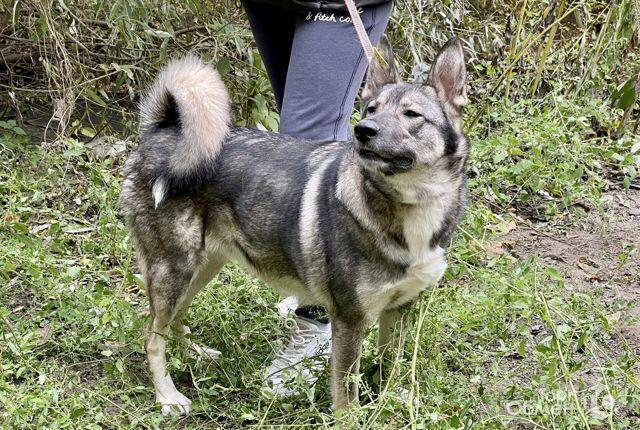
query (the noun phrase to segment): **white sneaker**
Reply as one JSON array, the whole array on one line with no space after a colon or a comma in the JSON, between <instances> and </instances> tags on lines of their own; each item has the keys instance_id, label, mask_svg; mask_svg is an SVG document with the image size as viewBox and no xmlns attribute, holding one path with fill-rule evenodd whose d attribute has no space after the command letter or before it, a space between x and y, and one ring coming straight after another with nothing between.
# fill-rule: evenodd
<instances>
[{"instance_id":1,"label":"white sneaker","mask_svg":"<svg viewBox=\"0 0 640 430\"><path fill-rule=\"evenodd\" d=\"M288 317L295 312L298 306L298 301L297 297L293 296L289 296L280 301L277 305L278 313L284 318Z\"/></svg>"},{"instance_id":2,"label":"white sneaker","mask_svg":"<svg viewBox=\"0 0 640 430\"><path fill-rule=\"evenodd\" d=\"M301 317L294 317L291 336L287 345L277 353L276 357L265 373L265 380L262 389L263 393L277 397L287 397L298 393L298 388L296 382L303 382L308 385L312 384L318 379L318 375L326 365L331 352L331 323L327 324Z\"/></svg>"}]
</instances>

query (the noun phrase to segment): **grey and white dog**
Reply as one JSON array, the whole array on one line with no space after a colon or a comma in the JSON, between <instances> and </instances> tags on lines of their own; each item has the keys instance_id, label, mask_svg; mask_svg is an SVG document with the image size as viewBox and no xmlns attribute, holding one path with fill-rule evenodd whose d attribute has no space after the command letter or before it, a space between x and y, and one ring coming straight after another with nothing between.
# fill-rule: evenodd
<instances>
[{"instance_id":1,"label":"grey and white dog","mask_svg":"<svg viewBox=\"0 0 640 430\"><path fill-rule=\"evenodd\" d=\"M358 397L358 386L348 374L358 373L362 342L367 328L379 318L379 346L382 351L389 343L402 305L414 301L425 288L438 282L446 268L445 252L465 204L468 143L461 131L460 116L466 101L464 52L458 39L450 39L437 56L425 84L400 83L388 41L384 38L379 47L389 66L370 65L363 92L363 119L354 127L355 141L319 143L231 125L228 94L217 72L192 55L172 62L164 69L141 104L141 142L126 163L120 201L128 225L134 236L138 260L150 299L150 321L146 349L157 399L165 414L174 409L187 414L192 402L178 391L166 371L165 334L171 326L183 334L190 331L180 322L195 295L213 278L227 261L237 262L286 295L296 295L301 303L324 305L328 310L332 324L331 388L334 408L343 408ZM216 354L185 339L193 350L203 353Z\"/></svg>"}]
</instances>

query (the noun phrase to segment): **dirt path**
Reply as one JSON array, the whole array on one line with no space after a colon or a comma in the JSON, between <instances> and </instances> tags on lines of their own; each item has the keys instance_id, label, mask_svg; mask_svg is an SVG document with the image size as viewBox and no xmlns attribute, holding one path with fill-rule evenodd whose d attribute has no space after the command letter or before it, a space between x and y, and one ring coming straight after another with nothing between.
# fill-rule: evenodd
<instances>
[{"instance_id":1,"label":"dirt path","mask_svg":"<svg viewBox=\"0 0 640 430\"><path fill-rule=\"evenodd\" d=\"M517 228L500 237L496 247L503 252L508 252L520 259L535 256L545 265L557 268L570 282L584 292L591 291L597 283L604 287L606 300L621 299L629 304L628 315L621 315L620 321L628 321L629 317L640 317L640 190L618 190L605 193L602 198L603 204L603 212L593 207L580 207L547 223L520 223ZM633 322L635 318L631 318L631 322L621 325L622 332L633 347L640 353L640 322Z\"/></svg>"}]
</instances>

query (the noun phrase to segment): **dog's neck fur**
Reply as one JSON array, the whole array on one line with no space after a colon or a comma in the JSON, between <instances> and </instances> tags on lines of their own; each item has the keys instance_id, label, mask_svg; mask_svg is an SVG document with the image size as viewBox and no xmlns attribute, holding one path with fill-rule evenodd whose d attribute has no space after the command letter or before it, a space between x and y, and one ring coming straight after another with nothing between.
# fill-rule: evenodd
<instances>
[{"instance_id":1,"label":"dog's neck fur","mask_svg":"<svg viewBox=\"0 0 640 430\"><path fill-rule=\"evenodd\" d=\"M444 217L451 207L459 204L460 196L459 190L464 179L462 175L452 176L445 163L451 162L450 157L445 156L431 167L399 175L386 175L366 169L359 163L357 154L353 153L353 157L347 157L338 180L336 195L346 208L363 227L370 231L383 235L400 248L406 250L415 255L430 247L431 238L441 228ZM465 157L461 157L458 161L460 169L464 168ZM363 186L348 186L355 183Z\"/></svg>"}]
</instances>

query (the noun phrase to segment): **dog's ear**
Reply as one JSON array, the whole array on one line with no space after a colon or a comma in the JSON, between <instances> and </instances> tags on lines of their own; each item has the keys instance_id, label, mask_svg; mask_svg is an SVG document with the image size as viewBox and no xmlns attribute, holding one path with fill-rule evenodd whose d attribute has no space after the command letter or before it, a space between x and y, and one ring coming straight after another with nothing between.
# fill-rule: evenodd
<instances>
[{"instance_id":1,"label":"dog's ear","mask_svg":"<svg viewBox=\"0 0 640 430\"><path fill-rule=\"evenodd\" d=\"M365 84L361 97L364 105L374 96L379 92L381 88L388 84L396 83L400 82L399 75L396 68L392 48L386 36L383 34L377 48L383 59L386 64L382 64L376 55L369 66L366 77Z\"/></svg>"},{"instance_id":2,"label":"dog's ear","mask_svg":"<svg viewBox=\"0 0 640 430\"><path fill-rule=\"evenodd\" d=\"M445 105L448 114L458 121L463 107L468 103L465 86L466 74L463 48L460 40L454 37L449 40L442 48L436 57L429 74L428 83L434 86L437 92L439 97Z\"/></svg>"}]
</instances>

